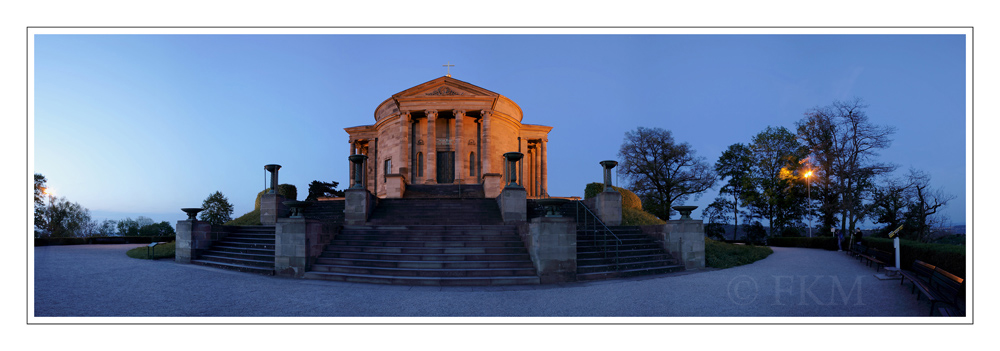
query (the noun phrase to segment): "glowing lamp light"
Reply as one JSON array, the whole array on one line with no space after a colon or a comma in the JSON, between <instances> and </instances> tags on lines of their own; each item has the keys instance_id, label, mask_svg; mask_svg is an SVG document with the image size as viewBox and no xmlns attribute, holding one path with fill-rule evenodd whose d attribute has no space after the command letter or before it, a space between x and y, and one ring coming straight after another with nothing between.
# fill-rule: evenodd
<instances>
[{"instance_id":1,"label":"glowing lamp light","mask_svg":"<svg viewBox=\"0 0 1000 351\"><path fill-rule=\"evenodd\" d=\"M804 176L807 178L811 177L813 172L810 170L811 171L807 171Z\"/></svg>"}]
</instances>

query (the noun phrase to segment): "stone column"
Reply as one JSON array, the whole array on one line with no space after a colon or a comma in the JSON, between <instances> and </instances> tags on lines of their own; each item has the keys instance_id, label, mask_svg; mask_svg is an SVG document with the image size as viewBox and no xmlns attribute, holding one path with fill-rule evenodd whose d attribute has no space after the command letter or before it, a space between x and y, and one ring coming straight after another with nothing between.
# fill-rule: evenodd
<instances>
[{"instance_id":1,"label":"stone column","mask_svg":"<svg viewBox=\"0 0 1000 351\"><path fill-rule=\"evenodd\" d=\"M480 158L482 161L482 172L484 176L488 173L496 173L496 170L491 167L492 162L491 157L494 157L490 150L491 142L490 137L491 129L492 111L488 110L481 110L482 122L482 132L481 136L482 138L481 143L482 143L480 151L481 155Z\"/></svg>"},{"instance_id":2,"label":"stone column","mask_svg":"<svg viewBox=\"0 0 1000 351\"><path fill-rule=\"evenodd\" d=\"M410 117L409 113L405 111L401 111L398 119L399 127L399 132L401 136L399 146L399 151L397 159L398 167L399 171L397 173L402 174L407 177L410 175L405 175L403 169L409 169L411 161L410 158Z\"/></svg>"},{"instance_id":3,"label":"stone column","mask_svg":"<svg viewBox=\"0 0 1000 351\"><path fill-rule=\"evenodd\" d=\"M348 166L349 174L349 181L346 187L353 187L356 182L355 177L356 172L354 163L348 159L349 168ZM356 154L354 140L349 140L349 151L348 156Z\"/></svg>"},{"instance_id":4,"label":"stone column","mask_svg":"<svg viewBox=\"0 0 1000 351\"><path fill-rule=\"evenodd\" d=\"M436 169L436 149L437 145L436 124L437 110L426 110L425 112L427 116L427 129L425 159L425 169L424 171L426 184L436 184L437 180Z\"/></svg>"},{"instance_id":5,"label":"stone column","mask_svg":"<svg viewBox=\"0 0 1000 351\"><path fill-rule=\"evenodd\" d=\"M453 112L455 119L455 131L453 134L454 146L453 150L455 155L454 171L455 175L454 178L456 184L463 184L467 174L464 170L464 166L468 161L468 157L465 156L466 150L462 141L463 135L462 131L465 114L465 110L454 110Z\"/></svg>"},{"instance_id":6,"label":"stone column","mask_svg":"<svg viewBox=\"0 0 1000 351\"><path fill-rule=\"evenodd\" d=\"M548 197L547 188L547 139L542 138L540 142L540 157L541 155L540 164L540 174L541 172L540 181L540 197Z\"/></svg>"}]
</instances>

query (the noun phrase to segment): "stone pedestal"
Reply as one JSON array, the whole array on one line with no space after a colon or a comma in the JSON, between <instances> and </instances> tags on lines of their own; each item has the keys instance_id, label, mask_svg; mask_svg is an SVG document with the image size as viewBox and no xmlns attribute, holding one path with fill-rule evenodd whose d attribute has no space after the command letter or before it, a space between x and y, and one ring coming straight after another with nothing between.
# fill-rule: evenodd
<instances>
[{"instance_id":1,"label":"stone pedestal","mask_svg":"<svg viewBox=\"0 0 1000 351\"><path fill-rule=\"evenodd\" d=\"M499 197L499 203L501 210L503 219L505 223L522 222L527 220L527 192L525 188L521 187L505 187Z\"/></svg>"},{"instance_id":2,"label":"stone pedestal","mask_svg":"<svg viewBox=\"0 0 1000 351\"><path fill-rule=\"evenodd\" d=\"M374 200L370 193L365 189L347 189L345 192L345 224L352 225L362 225L367 222L370 212L374 205Z\"/></svg>"},{"instance_id":3,"label":"stone pedestal","mask_svg":"<svg viewBox=\"0 0 1000 351\"><path fill-rule=\"evenodd\" d=\"M260 217L261 225L275 225L277 218L284 218L288 216L288 208L282 203L286 200L284 196L274 193L261 194Z\"/></svg>"},{"instance_id":4,"label":"stone pedestal","mask_svg":"<svg viewBox=\"0 0 1000 351\"><path fill-rule=\"evenodd\" d=\"M282 276L301 278L309 267L310 263L320 254L325 244L330 240L332 233L325 233L321 221L301 218L282 218L277 221L275 228L275 274Z\"/></svg>"},{"instance_id":5,"label":"stone pedestal","mask_svg":"<svg viewBox=\"0 0 1000 351\"><path fill-rule=\"evenodd\" d=\"M402 198L405 192L405 177L401 174L386 174L385 195L386 198Z\"/></svg>"},{"instance_id":6,"label":"stone pedestal","mask_svg":"<svg viewBox=\"0 0 1000 351\"><path fill-rule=\"evenodd\" d=\"M622 224L622 195L616 191L606 191L597 194L595 198L595 204L594 213L608 226L617 226Z\"/></svg>"},{"instance_id":7,"label":"stone pedestal","mask_svg":"<svg viewBox=\"0 0 1000 351\"><path fill-rule=\"evenodd\" d=\"M502 175L498 173L487 173L483 175L483 181L484 193L486 198L495 198L499 196L503 190L503 184Z\"/></svg>"},{"instance_id":8,"label":"stone pedestal","mask_svg":"<svg viewBox=\"0 0 1000 351\"><path fill-rule=\"evenodd\" d=\"M663 225L653 225L641 226L643 233L649 235L662 245L664 249L685 266L685 269L697 269L705 267L705 240L703 222L700 220L672 220Z\"/></svg>"},{"instance_id":9,"label":"stone pedestal","mask_svg":"<svg viewBox=\"0 0 1000 351\"><path fill-rule=\"evenodd\" d=\"M528 236L525 240L532 261L542 284L576 281L577 260L576 222L572 218L560 217L539 217L531 220L529 224Z\"/></svg>"},{"instance_id":10,"label":"stone pedestal","mask_svg":"<svg viewBox=\"0 0 1000 351\"><path fill-rule=\"evenodd\" d=\"M225 236L213 230L212 225L208 222L193 220L181 220L177 222L175 242L175 261L179 263L190 263L192 259L197 258L201 251L208 249L213 240L218 240Z\"/></svg>"}]
</instances>

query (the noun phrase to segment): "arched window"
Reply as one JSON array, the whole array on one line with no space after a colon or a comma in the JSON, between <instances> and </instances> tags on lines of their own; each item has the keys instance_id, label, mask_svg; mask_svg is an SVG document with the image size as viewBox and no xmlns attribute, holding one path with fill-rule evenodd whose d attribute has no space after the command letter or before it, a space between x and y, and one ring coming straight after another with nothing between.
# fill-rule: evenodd
<instances>
[{"instance_id":1,"label":"arched window","mask_svg":"<svg viewBox=\"0 0 1000 351\"><path fill-rule=\"evenodd\" d=\"M424 173L424 165L423 154L421 153L417 153L417 176L419 177L423 177Z\"/></svg>"},{"instance_id":2,"label":"arched window","mask_svg":"<svg viewBox=\"0 0 1000 351\"><path fill-rule=\"evenodd\" d=\"M388 174L391 172L391 159L386 159L385 162L383 176L383 182L385 182Z\"/></svg>"},{"instance_id":3,"label":"arched window","mask_svg":"<svg viewBox=\"0 0 1000 351\"><path fill-rule=\"evenodd\" d=\"M476 160L475 156L475 152L471 152L469 158L468 167L469 165L469 176L471 177L475 177L475 160Z\"/></svg>"}]
</instances>

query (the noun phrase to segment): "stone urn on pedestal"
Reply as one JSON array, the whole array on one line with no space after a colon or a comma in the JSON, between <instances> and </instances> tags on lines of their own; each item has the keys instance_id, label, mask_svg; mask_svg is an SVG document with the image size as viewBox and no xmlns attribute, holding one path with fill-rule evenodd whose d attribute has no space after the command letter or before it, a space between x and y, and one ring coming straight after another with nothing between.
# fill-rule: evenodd
<instances>
[{"instance_id":1,"label":"stone urn on pedestal","mask_svg":"<svg viewBox=\"0 0 1000 351\"><path fill-rule=\"evenodd\" d=\"M699 206L673 206L672 208L677 211L681 214L681 220L692 220L691 216L690 218L691 213Z\"/></svg>"},{"instance_id":2,"label":"stone urn on pedestal","mask_svg":"<svg viewBox=\"0 0 1000 351\"><path fill-rule=\"evenodd\" d=\"M519 152L508 152L503 154L508 162L508 168L507 166L509 183L505 186L510 187L521 187L517 182L517 162L523 158L523 153Z\"/></svg>"}]
</instances>

